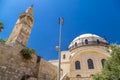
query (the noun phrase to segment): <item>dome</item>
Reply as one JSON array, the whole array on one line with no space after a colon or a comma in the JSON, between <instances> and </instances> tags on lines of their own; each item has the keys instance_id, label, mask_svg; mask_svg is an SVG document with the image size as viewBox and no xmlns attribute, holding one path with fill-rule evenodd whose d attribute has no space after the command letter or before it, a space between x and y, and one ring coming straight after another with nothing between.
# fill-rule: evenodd
<instances>
[{"instance_id":1,"label":"dome","mask_svg":"<svg viewBox=\"0 0 120 80\"><path fill-rule=\"evenodd\" d=\"M86 33L88 34L84 34L80 35L73 40L70 44L68 48L71 49L78 48L76 47L87 45L107 45L108 43L105 39L95 34Z\"/></svg>"},{"instance_id":2,"label":"dome","mask_svg":"<svg viewBox=\"0 0 120 80\"><path fill-rule=\"evenodd\" d=\"M89 37L96 37L101 38L97 35L88 33L87 34L83 34L75 38L73 41L76 41L77 39Z\"/></svg>"}]
</instances>

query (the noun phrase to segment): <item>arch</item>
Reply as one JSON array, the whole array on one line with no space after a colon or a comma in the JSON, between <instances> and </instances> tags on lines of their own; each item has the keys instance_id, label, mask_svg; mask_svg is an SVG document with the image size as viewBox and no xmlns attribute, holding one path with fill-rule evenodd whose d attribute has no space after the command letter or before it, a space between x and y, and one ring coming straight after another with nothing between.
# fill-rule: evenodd
<instances>
[{"instance_id":1,"label":"arch","mask_svg":"<svg viewBox=\"0 0 120 80\"><path fill-rule=\"evenodd\" d=\"M77 47L77 42L75 42L75 47Z\"/></svg>"},{"instance_id":2,"label":"arch","mask_svg":"<svg viewBox=\"0 0 120 80\"><path fill-rule=\"evenodd\" d=\"M94 69L93 59L92 61L92 59L88 59L87 61L88 65L88 69Z\"/></svg>"},{"instance_id":3,"label":"arch","mask_svg":"<svg viewBox=\"0 0 120 80\"><path fill-rule=\"evenodd\" d=\"M78 74L77 73L76 78L80 78L82 76Z\"/></svg>"},{"instance_id":4,"label":"arch","mask_svg":"<svg viewBox=\"0 0 120 80\"><path fill-rule=\"evenodd\" d=\"M76 61L75 64L75 69L78 70L80 69L80 61Z\"/></svg>"},{"instance_id":5,"label":"arch","mask_svg":"<svg viewBox=\"0 0 120 80\"><path fill-rule=\"evenodd\" d=\"M85 44L88 44L88 40L86 38L85 40Z\"/></svg>"},{"instance_id":6,"label":"arch","mask_svg":"<svg viewBox=\"0 0 120 80\"><path fill-rule=\"evenodd\" d=\"M100 42L98 38L97 40L97 44L100 44Z\"/></svg>"},{"instance_id":7,"label":"arch","mask_svg":"<svg viewBox=\"0 0 120 80\"><path fill-rule=\"evenodd\" d=\"M63 56L63 59L67 58L66 57L65 53Z\"/></svg>"},{"instance_id":8,"label":"arch","mask_svg":"<svg viewBox=\"0 0 120 80\"><path fill-rule=\"evenodd\" d=\"M106 52L104 50L103 52L101 48L97 48L89 47L89 49L77 50L79 51L74 52L71 56L71 61L75 59L76 57L80 56L89 52L91 53L95 53L100 54L106 57L103 58L107 59L105 58L110 57L110 54L106 54Z\"/></svg>"},{"instance_id":9,"label":"arch","mask_svg":"<svg viewBox=\"0 0 120 80\"><path fill-rule=\"evenodd\" d=\"M102 68L103 67L104 67L105 62L106 60L105 59L101 59Z\"/></svg>"}]
</instances>

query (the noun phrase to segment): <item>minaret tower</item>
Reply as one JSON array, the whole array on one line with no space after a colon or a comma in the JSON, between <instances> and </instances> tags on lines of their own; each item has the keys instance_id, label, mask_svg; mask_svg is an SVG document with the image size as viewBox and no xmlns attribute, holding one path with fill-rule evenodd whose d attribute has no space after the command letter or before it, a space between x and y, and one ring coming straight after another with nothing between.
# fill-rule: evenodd
<instances>
[{"instance_id":1,"label":"minaret tower","mask_svg":"<svg viewBox=\"0 0 120 80\"><path fill-rule=\"evenodd\" d=\"M20 45L26 46L30 35L31 31L34 21L33 15L32 17L34 11L33 8L34 7L30 7L24 12L26 13L22 13L19 17L19 18L16 23L12 32L6 43L12 45L13 45L17 43L22 44Z\"/></svg>"}]
</instances>

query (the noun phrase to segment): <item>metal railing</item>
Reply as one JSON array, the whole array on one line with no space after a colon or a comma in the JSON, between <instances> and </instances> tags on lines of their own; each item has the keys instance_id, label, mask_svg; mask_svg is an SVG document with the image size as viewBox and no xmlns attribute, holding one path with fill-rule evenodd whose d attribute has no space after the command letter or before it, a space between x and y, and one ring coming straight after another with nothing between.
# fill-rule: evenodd
<instances>
[{"instance_id":1,"label":"metal railing","mask_svg":"<svg viewBox=\"0 0 120 80\"><path fill-rule=\"evenodd\" d=\"M86 43L87 42L76 43L68 49L71 49L69 50L79 47L89 45L100 45L105 46L110 45L106 42L98 41L100 42L94 41L89 41Z\"/></svg>"}]
</instances>

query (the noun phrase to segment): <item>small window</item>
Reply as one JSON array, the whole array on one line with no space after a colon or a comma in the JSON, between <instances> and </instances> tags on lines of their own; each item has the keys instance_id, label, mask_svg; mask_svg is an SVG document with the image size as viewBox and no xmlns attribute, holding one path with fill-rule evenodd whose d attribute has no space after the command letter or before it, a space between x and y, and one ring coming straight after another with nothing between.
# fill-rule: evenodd
<instances>
[{"instance_id":1,"label":"small window","mask_svg":"<svg viewBox=\"0 0 120 80\"><path fill-rule=\"evenodd\" d=\"M65 53L63 56L63 59L67 58L66 57Z\"/></svg>"},{"instance_id":2,"label":"small window","mask_svg":"<svg viewBox=\"0 0 120 80\"><path fill-rule=\"evenodd\" d=\"M106 60L104 59L103 59L102 58L101 62L103 68Z\"/></svg>"},{"instance_id":3,"label":"small window","mask_svg":"<svg viewBox=\"0 0 120 80\"><path fill-rule=\"evenodd\" d=\"M81 62L77 61L75 63L75 69L78 69L76 70L80 69L80 63Z\"/></svg>"},{"instance_id":4,"label":"small window","mask_svg":"<svg viewBox=\"0 0 120 80\"><path fill-rule=\"evenodd\" d=\"M92 61L92 59L88 59L87 61L88 65L88 69L94 69L93 59Z\"/></svg>"},{"instance_id":5,"label":"small window","mask_svg":"<svg viewBox=\"0 0 120 80\"><path fill-rule=\"evenodd\" d=\"M100 42L97 38L97 43L100 44Z\"/></svg>"},{"instance_id":6,"label":"small window","mask_svg":"<svg viewBox=\"0 0 120 80\"><path fill-rule=\"evenodd\" d=\"M77 47L77 42L75 42L75 47Z\"/></svg>"},{"instance_id":7,"label":"small window","mask_svg":"<svg viewBox=\"0 0 120 80\"><path fill-rule=\"evenodd\" d=\"M85 40L85 44L88 44L88 40L86 38Z\"/></svg>"},{"instance_id":8,"label":"small window","mask_svg":"<svg viewBox=\"0 0 120 80\"><path fill-rule=\"evenodd\" d=\"M78 74L78 75L75 76L78 78L80 78L82 76Z\"/></svg>"}]
</instances>

